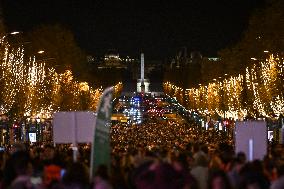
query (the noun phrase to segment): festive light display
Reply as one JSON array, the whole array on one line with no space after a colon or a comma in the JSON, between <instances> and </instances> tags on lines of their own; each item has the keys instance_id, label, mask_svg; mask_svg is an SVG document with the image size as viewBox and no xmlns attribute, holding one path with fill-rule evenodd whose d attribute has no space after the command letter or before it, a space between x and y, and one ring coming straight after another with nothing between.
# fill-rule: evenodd
<instances>
[{"instance_id":1,"label":"festive light display","mask_svg":"<svg viewBox=\"0 0 284 189\"><path fill-rule=\"evenodd\" d=\"M247 116L251 116L255 118L262 117L278 118L282 114L284 113L284 87L283 83L284 75L284 59L272 54L269 58L263 61L257 62L250 67L246 68L245 75L241 75L234 77L226 78L218 81L216 80L204 86L200 84L198 88L194 88L186 89L184 94L182 89L168 82L163 83L164 89L167 94L176 98L182 104L182 98L185 99L183 103L189 110L196 110L202 113L212 115L217 114L222 117L237 119L241 119Z\"/></svg>"},{"instance_id":2,"label":"festive light display","mask_svg":"<svg viewBox=\"0 0 284 189\"><path fill-rule=\"evenodd\" d=\"M71 71L67 70L63 73L60 74L56 73L54 68L46 68L44 60L36 60L33 56L27 60L24 59L24 49L22 46L14 50L5 40L5 37L0 39L0 88L0 114L7 114L15 119L23 119L24 117L39 118L45 119L50 118L55 111L78 111L85 110L96 111L100 96L102 95L103 89L101 88L93 89L88 83L75 81ZM122 83L120 82L114 86L116 97L121 91L122 87Z\"/></svg>"}]
</instances>

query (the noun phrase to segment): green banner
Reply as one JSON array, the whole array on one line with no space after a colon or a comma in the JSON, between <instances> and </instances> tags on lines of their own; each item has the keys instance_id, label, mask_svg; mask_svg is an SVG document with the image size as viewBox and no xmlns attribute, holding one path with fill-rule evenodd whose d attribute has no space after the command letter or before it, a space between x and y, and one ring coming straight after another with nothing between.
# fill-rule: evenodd
<instances>
[{"instance_id":1,"label":"green banner","mask_svg":"<svg viewBox=\"0 0 284 189\"><path fill-rule=\"evenodd\" d=\"M94 137L92 145L91 162L91 179L92 179L99 165L103 164L107 166L110 168L111 159L110 155L111 151L110 142L110 128L111 124L110 124L112 112L112 103L114 92L113 86L105 90L102 95L99 103L97 109L97 114L95 128Z\"/></svg>"}]
</instances>

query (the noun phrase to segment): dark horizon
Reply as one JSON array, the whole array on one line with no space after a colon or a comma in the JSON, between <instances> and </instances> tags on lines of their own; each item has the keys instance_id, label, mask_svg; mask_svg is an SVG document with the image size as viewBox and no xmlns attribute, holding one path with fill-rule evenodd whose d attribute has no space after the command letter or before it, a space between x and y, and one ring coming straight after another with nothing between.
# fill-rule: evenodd
<instances>
[{"instance_id":1,"label":"dark horizon","mask_svg":"<svg viewBox=\"0 0 284 189\"><path fill-rule=\"evenodd\" d=\"M194 51L198 51L205 56L216 56L218 51L234 44L239 41L247 26L249 17L254 9L263 5L265 0L252 0L248 2L247 0L220 1L216 2L204 0L186 2L144 1L135 1L125 0L124 2L118 1L100 1L84 0L80 1L74 0L62 0L58 1L54 0L31 0L27 1L23 0L2 0L3 13L5 23L9 31L19 30L26 32L42 24L60 24L71 30L74 34L77 42L80 47L89 54L102 55L109 49L115 49L121 54L133 56L138 56L142 51L150 59L163 59L173 57L182 47L186 46L189 52Z\"/></svg>"}]
</instances>

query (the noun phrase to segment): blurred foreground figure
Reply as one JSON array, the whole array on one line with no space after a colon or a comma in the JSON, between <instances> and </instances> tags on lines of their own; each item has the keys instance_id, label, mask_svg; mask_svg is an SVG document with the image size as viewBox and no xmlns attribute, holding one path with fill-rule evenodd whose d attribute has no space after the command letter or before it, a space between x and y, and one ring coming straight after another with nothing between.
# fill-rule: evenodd
<instances>
[{"instance_id":1,"label":"blurred foreground figure","mask_svg":"<svg viewBox=\"0 0 284 189\"><path fill-rule=\"evenodd\" d=\"M4 169L4 177L3 188L18 189L32 189L37 187L33 185L31 181L31 177L33 172L33 168L31 160L29 155L30 154L25 151L15 151L8 160L5 168Z\"/></svg>"},{"instance_id":2,"label":"blurred foreground figure","mask_svg":"<svg viewBox=\"0 0 284 189\"><path fill-rule=\"evenodd\" d=\"M137 189L191 189L196 189L198 188L196 182L196 180L189 174L183 171L179 171L175 169L174 168L173 166L167 163L158 163L154 162L154 163L146 165L140 165L144 167L139 169L139 173L137 173L134 179L134 182Z\"/></svg>"},{"instance_id":3,"label":"blurred foreground figure","mask_svg":"<svg viewBox=\"0 0 284 189\"><path fill-rule=\"evenodd\" d=\"M110 183L109 178L109 176L107 166L103 165L100 165L97 169L95 175L94 181L94 185L93 189L111 189L113 188Z\"/></svg>"}]
</instances>

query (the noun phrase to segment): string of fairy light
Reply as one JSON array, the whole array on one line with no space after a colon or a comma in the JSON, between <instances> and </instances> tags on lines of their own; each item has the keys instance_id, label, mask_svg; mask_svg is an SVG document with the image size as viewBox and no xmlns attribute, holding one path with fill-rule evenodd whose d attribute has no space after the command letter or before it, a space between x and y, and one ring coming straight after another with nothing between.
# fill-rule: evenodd
<instances>
[{"instance_id":1,"label":"string of fairy light","mask_svg":"<svg viewBox=\"0 0 284 189\"><path fill-rule=\"evenodd\" d=\"M12 116L21 117L51 118L51 117L54 112L63 110L70 111L76 111L83 110L82 102L85 101L87 106L84 110L96 111L97 106L99 99L103 92L103 87L95 88L91 87L87 82L79 82L75 80L71 71L67 70L63 73L57 73L54 68L47 68L44 61L35 59L33 56L24 62L24 47L13 48L5 41L5 37L0 38L0 39L0 77L1 81L0 102L0 114L18 114ZM115 93L120 93L123 87L121 81L114 86L115 90Z\"/></svg>"},{"instance_id":2,"label":"string of fairy light","mask_svg":"<svg viewBox=\"0 0 284 189\"><path fill-rule=\"evenodd\" d=\"M235 77L228 77L219 81L215 80L206 85L199 84L199 87L187 89L183 93L183 89L169 82L165 82L163 85L165 92L169 95L176 98L180 103L183 99L186 107L190 110L196 110L202 113L212 115L217 114L222 117L237 119L241 119L247 116L260 117L272 117L277 118L284 113L283 79L284 77L284 59L276 55L271 54L267 59L254 64L246 69L245 75L239 75ZM183 96L181 100L181 95Z\"/></svg>"}]
</instances>

